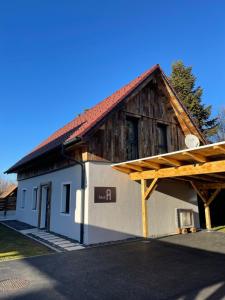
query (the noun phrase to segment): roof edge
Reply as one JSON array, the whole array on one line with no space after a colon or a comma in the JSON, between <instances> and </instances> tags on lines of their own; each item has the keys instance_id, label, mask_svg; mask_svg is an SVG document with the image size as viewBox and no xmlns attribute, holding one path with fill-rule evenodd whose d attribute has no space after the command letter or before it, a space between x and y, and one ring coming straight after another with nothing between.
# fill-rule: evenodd
<instances>
[{"instance_id":1,"label":"roof edge","mask_svg":"<svg viewBox=\"0 0 225 300\"><path fill-rule=\"evenodd\" d=\"M182 101L181 101L176 92L174 88L171 84L168 78L164 72L161 68L159 65L159 67L163 77L169 86L175 96L179 102L185 112L189 118L193 125L197 131L202 140L202 141L205 145L209 144L203 134L198 127L193 119L193 118Z\"/></svg>"}]
</instances>

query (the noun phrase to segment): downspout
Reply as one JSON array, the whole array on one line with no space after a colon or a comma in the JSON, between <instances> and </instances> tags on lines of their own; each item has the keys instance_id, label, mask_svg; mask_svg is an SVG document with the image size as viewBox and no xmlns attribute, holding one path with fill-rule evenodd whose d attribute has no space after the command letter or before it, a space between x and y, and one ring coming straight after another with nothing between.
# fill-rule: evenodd
<instances>
[{"instance_id":1,"label":"downspout","mask_svg":"<svg viewBox=\"0 0 225 300\"><path fill-rule=\"evenodd\" d=\"M85 187L85 166L84 162L78 160L65 154L64 150L64 144L62 144L61 153L63 157L69 160L74 162L79 165L80 165L81 169L81 214L80 231L80 243L83 244L84 240L84 217L85 199L85 191L84 193Z\"/></svg>"}]
</instances>

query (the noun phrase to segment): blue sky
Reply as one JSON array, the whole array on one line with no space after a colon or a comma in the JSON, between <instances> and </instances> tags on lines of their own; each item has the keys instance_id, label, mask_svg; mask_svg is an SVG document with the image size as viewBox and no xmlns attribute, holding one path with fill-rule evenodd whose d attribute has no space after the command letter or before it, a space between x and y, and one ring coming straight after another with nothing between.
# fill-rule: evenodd
<instances>
[{"instance_id":1,"label":"blue sky","mask_svg":"<svg viewBox=\"0 0 225 300\"><path fill-rule=\"evenodd\" d=\"M0 174L14 163L54 131L72 119L80 112L98 102L153 65L159 63L166 73L170 75L171 63L178 59L182 59L186 65L192 65L194 73L198 79L198 84L204 88L203 103L212 104L214 115L220 107L225 105L225 1L220 0L214 1L210 0L144 1L121 0L107 1L31 0L0 0L0 87L1 115L0 122L1 136L0 159Z\"/></svg>"}]
</instances>

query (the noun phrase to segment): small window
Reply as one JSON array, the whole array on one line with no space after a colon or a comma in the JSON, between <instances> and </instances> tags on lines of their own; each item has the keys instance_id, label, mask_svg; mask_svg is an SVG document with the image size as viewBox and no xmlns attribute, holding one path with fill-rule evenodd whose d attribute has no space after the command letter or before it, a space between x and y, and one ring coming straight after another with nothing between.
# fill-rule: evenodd
<instances>
[{"instance_id":1,"label":"small window","mask_svg":"<svg viewBox=\"0 0 225 300\"><path fill-rule=\"evenodd\" d=\"M25 208L26 196L27 190L25 189L22 190L21 204L21 208Z\"/></svg>"},{"instance_id":2,"label":"small window","mask_svg":"<svg viewBox=\"0 0 225 300\"><path fill-rule=\"evenodd\" d=\"M33 189L32 207L32 210L37 210L37 206L38 196L38 189L39 188L35 187Z\"/></svg>"},{"instance_id":3,"label":"small window","mask_svg":"<svg viewBox=\"0 0 225 300\"><path fill-rule=\"evenodd\" d=\"M69 214L70 210L70 193L71 187L70 189L70 184L63 184L62 189L62 207L61 212L65 214Z\"/></svg>"},{"instance_id":4,"label":"small window","mask_svg":"<svg viewBox=\"0 0 225 300\"><path fill-rule=\"evenodd\" d=\"M168 151L167 134L167 125L163 124L158 124L158 153L160 154L167 153Z\"/></svg>"},{"instance_id":5,"label":"small window","mask_svg":"<svg viewBox=\"0 0 225 300\"><path fill-rule=\"evenodd\" d=\"M138 148L138 120L137 118L127 117L126 122L126 128L127 132L126 141L126 149L127 159L129 160L136 159L139 157Z\"/></svg>"}]
</instances>

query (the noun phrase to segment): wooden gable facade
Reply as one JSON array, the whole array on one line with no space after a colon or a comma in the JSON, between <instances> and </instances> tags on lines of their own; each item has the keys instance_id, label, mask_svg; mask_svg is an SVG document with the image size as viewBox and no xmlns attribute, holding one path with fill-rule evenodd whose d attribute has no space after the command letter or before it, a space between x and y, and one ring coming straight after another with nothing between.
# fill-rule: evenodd
<instances>
[{"instance_id":1,"label":"wooden gable facade","mask_svg":"<svg viewBox=\"0 0 225 300\"><path fill-rule=\"evenodd\" d=\"M139 91L127 99L121 106L118 111L114 112L105 122L90 138L87 145L87 160L104 160L114 162L118 162L155 155L165 152L169 152L179 150L184 148L184 133L177 118L173 108L170 103L169 98L162 89L158 80L154 78L145 86ZM132 154L130 150L132 142L137 144L137 150ZM137 136L132 141L132 135ZM130 128L132 123L134 128Z\"/></svg>"}]
</instances>

